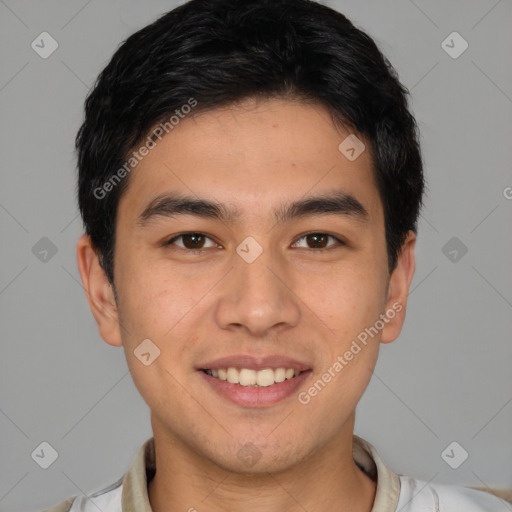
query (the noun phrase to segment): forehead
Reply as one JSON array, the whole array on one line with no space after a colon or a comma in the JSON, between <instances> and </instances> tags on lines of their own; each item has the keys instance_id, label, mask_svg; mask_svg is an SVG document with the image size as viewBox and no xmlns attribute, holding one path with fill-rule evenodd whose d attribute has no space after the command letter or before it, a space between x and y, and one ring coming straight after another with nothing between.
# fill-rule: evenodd
<instances>
[{"instance_id":1,"label":"forehead","mask_svg":"<svg viewBox=\"0 0 512 512\"><path fill-rule=\"evenodd\" d=\"M358 135L334 125L328 111L323 106L276 99L263 101L247 100L237 105L183 117L170 133L162 137L130 173L128 186L119 204L119 217L140 215L149 202L163 193L181 193L222 203L243 216L273 214L276 207L291 199L296 200L309 195L319 195L341 190L357 198L377 221L382 212L375 182L369 145Z\"/></svg>"}]
</instances>

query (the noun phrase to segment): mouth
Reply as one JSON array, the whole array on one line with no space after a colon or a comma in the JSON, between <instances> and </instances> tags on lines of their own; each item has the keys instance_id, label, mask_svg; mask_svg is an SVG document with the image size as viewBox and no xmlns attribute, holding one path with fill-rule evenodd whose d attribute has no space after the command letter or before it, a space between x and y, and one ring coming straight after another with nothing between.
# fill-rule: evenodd
<instances>
[{"instance_id":1,"label":"mouth","mask_svg":"<svg viewBox=\"0 0 512 512\"><path fill-rule=\"evenodd\" d=\"M263 368L258 370L247 368L226 367L213 369L203 368L196 373L201 376L205 385L224 401L245 408L268 408L296 395L312 373L311 369L298 370L298 369L281 367L275 368Z\"/></svg>"},{"instance_id":2,"label":"mouth","mask_svg":"<svg viewBox=\"0 0 512 512\"><path fill-rule=\"evenodd\" d=\"M245 387L268 387L276 384L281 383L299 376L303 371L292 368L278 367L280 368L265 368L260 370L256 370L248 368L243 368L227 367L229 368L207 369L201 369L202 372L216 379Z\"/></svg>"}]
</instances>

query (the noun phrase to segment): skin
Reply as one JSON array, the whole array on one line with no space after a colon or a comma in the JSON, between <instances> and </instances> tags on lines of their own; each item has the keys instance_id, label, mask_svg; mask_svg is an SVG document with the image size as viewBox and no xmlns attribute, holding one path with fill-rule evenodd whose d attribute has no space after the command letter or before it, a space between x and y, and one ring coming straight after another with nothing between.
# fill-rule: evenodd
<instances>
[{"instance_id":1,"label":"skin","mask_svg":"<svg viewBox=\"0 0 512 512\"><path fill-rule=\"evenodd\" d=\"M372 172L372 160L368 149L351 162L337 148L350 132L335 126L324 107L287 100L247 100L240 104L187 117L146 156L132 172L118 211L114 268L118 302L87 236L81 236L77 246L78 265L89 302L103 339L112 346L123 346L134 382L149 407L155 441L157 473L148 486L152 510L267 511L325 511L330 510L371 511L376 486L352 461L352 440L356 406L370 380L381 343L389 343L399 335L405 318L407 296L414 272L415 235L410 231L392 275L388 275L383 210ZM198 363L233 354L280 354L308 362L313 371L298 392L307 390L350 346L354 338L397 302L403 308L306 406L298 402L296 394L272 406L258 409L237 406L216 394L195 369ZM188 215L156 218L143 228L137 225L137 217L154 197L164 192L177 192L217 201L240 212L230 223ZM367 223L347 215L311 215L277 224L272 210L288 202L339 189L356 197L369 212ZM184 238L165 246L173 236L192 231L207 234L206 249L199 254L183 248ZM135 348L148 337L162 352L150 366L144 366L134 355ZM250 265L234 250L248 236L255 238L264 252ZM251 468L236 455L239 449L250 441L262 456ZM346 242L343 246L331 238L323 239L328 249L322 252L303 235L312 232L330 234Z\"/></svg>"}]
</instances>

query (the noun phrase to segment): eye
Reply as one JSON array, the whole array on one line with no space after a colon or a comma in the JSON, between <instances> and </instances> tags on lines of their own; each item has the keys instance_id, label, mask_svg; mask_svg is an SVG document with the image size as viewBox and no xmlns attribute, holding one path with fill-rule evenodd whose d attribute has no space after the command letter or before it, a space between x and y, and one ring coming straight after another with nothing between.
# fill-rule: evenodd
<instances>
[{"instance_id":1,"label":"eye","mask_svg":"<svg viewBox=\"0 0 512 512\"><path fill-rule=\"evenodd\" d=\"M215 247L218 245L209 237L202 233L192 232L187 233L183 233L172 238L164 245L175 245L180 248L186 250L199 250L211 247ZM177 241L181 241L178 244ZM210 245L207 245L209 241Z\"/></svg>"},{"instance_id":2,"label":"eye","mask_svg":"<svg viewBox=\"0 0 512 512\"><path fill-rule=\"evenodd\" d=\"M295 242L292 246L297 247L315 249L319 251L338 245L346 245L343 241L332 235L325 233L319 232L315 232L304 235ZM299 242L304 239L306 245L300 245ZM336 241L334 244L329 244L329 239Z\"/></svg>"},{"instance_id":3,"label":"eye","mask_svg":"<svg viewBox=\"0 0 512 512\"><path fill-rule=\"evenodd\" d=\"M198 232L189 232L174 236L164 244L167 245L173 245L181 249L191 251L198 251L213 247L218 247L217 243L205 234ZM320 232L315 232L304 235L295 242L292 246L294 247L314 249L317 253L337 245L345 245L344 242L335 236Z\"/></svg>"}]
</instances>

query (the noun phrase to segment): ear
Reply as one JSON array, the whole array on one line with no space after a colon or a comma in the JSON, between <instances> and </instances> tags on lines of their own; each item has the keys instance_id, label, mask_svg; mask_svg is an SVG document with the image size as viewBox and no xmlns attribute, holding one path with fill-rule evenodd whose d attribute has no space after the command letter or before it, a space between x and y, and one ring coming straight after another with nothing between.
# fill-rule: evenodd
<instances>
[{"instance_id":1,"label":"ear","mask_svg":"<svg viewBox=\"0 0 512 512\"><path fill-rule=\"evenodd\" d=\"M414 275L415 267L415 258L414 251L416 240L416 236L413 231L409 231L398 258L397 264L390 277L388 287L388 294L384 313L388 319L381 333L381 343L389 343L395 340L399 335L405 320L407 299L409 293L409 289Z\"/></svg>"},{"instance_id":2,"label":"ear","mask_svg":"<svg viewBox=\"0 0 512 512\"><path fill-rule=\"evenodd\" d=\"M81 278L88 302L93 315L98 325L100 334L104 341L113 346L121 346L122 342L116 302L113 289L103 269L100 264L99 258L88 235L82 235L78 241L77 246L77 262Z\"/></svg>"}]
</instances>

